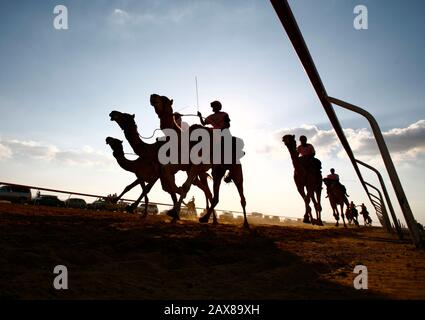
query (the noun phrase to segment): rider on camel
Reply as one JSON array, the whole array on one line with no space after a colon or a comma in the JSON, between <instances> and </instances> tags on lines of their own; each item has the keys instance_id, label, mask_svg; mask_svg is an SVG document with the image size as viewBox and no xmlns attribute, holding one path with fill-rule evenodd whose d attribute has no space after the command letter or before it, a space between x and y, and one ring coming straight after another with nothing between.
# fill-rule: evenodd
<instances>
[{"instance_id":1,"label":"rider on camel","mask_svg":"<svg viewBox=\"0 0 425 320\"><path fill-rule=\"evenodd\" d=\"M313 167L315 170L320 172L321 168L321 163L319 159L315 158L315 150L312 144L307 143L307 137L301 134L300 138L300 142L301 144L297 147L297 151L300 157L300 161L306 166L311 167Z\"/></svg>"},{"instance_id":2,"label":"rider on camel","mask_svg":"<svg viewBox=\"0 0 425 320\"><path fill-rule=\"evenodd\" d=\"M328 181L334 183L341 188L346 196L348 197L348 195L346 193L346 187L342 184L340 182L339 175L335 173L335 169L333 168L330 169L330 174L329 174L323 179L325 182Z\"/></svg>"},{"instance_id":3,"label":"rider on camel","mask_svg":"<svg viewBox=\"0 0 425 320\"><path fill-rule=\"evenodd\" d=\"M361 206L361 210L360 214L363 216L365 224L365 225L370 224L368 225L372 224L372 219L371 219L368 211L364 203L363 202Z\"/></svg>"},{"instance_id":4,"label":"rider on camel","mask_svg":"<svg viewBox=\"0 0 425 320\"><path fill-rule=\"evenodd\" d=\"M211 125L213 129L219 129L221 130L230 128L230 120L229 115L225 112L221 111L222 107L221 103L218 101L214 101L210 104L214 113L210 115L204 120L201 113L200 114L199 110L197 114L200 120L200 121L203 126L207 125Z\"/></svg>"}]
</instances>

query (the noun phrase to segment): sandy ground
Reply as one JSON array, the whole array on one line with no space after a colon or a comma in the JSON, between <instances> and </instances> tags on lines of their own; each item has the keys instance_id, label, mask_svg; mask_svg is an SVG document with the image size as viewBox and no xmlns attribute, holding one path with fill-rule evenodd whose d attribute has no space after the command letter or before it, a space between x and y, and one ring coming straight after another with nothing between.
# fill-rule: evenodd
<instances>
[{"instance_id":1,"label":"sandy ground","mask_svg":"<svg viewBox=\"0 0 425 320\"><path fill-rule=\"evenodd\" d=\"M237 224L203 225L193 221L181 221L173 226L165 216L156 216L143 220L138 216L121 213L39 207L24 205L0 204L0 298L7 299L347 299L358 298L425 299L425 252L417 250L410 244L397 241L379 228L351 227L347 229L331 227L252 225L249 231ZM69 289L60 291L53 290L53 267L60 264L68 267ZM357 263L368 267L368 290L357 290L353 289L354 267Z\"/></svg>"}]
</instances>

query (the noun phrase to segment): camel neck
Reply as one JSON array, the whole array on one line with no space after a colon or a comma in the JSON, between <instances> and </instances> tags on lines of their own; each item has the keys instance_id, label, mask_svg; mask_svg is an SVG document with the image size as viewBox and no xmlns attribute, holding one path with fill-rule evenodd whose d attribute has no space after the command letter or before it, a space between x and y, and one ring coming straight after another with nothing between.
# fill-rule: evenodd
<instances>
[{"instance_id":1,"label":"camel neck","mask_svg":"<svg viewBox=\"0 0 425 320\"><path fill-rule=\"evenodd\" d=\"M132 160L128 160L125 156L123 152L113 152L113 155L122 169L127 170L125 171L135 172L136 165L136 161Z\"/></svg>"},{"instance_id":2,"label":"camel neck","mask_svg":"<svg viewBox=\"0 0 425 320\"><path fill-rule=\"evenodd\" d=\"M291 148L287 146L289 152L293 163L294 168L298 170L301 169L300 166L298 155L295 149Z\"/></svg>"},{"instance_id":3,"label":"camel neck","mask_svg":"<svg viewBox=\"0 0 425 320\"><path fill-rule=\"evenodd\" d=\"M142 141L140 137L136 127L133 128L124 130L124 133L134 152L139 155L142 155L146 153L146 148L148 144Z\"/></svg>"}]
</instances>

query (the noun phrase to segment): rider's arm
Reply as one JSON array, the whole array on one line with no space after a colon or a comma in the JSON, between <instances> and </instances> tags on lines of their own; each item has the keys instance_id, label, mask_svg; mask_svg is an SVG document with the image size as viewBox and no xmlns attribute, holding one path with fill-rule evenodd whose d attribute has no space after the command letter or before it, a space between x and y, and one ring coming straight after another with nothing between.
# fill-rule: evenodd
<instances>
[{"instance_id":1,"label":"rider's arm","mask_svg":"<svg viewBox=\"0 0 425 320\"><path fill-rule=\"evenodd\" d=\"M228 115L229 114L226 114L224 120L225 121L224 128L226 129L230 128L230 119Z\"/></svg>"},{"instance_id":2,"label":"rider's arm","mask_svg":"<svg viewBox=\"0 0 425 320\"><path fill-rule=\"evenodd\" d=\"M315 150L313 146L313 145L310 144L311 149L312 153L312 156L315 156L316 152L315 154Z\"/></svg>"},{"instance_id":3,"label":"rider's arm","mask_svg":"<svg viewBox=\"0 0 425 320\"><path fill-rule=\"evenodd\" d=\"M206 123L203 118L201 112L200 114L199 110L197 114L199 118L202 125L205 126L206 124Z\"/></svg>"}]
</instances>

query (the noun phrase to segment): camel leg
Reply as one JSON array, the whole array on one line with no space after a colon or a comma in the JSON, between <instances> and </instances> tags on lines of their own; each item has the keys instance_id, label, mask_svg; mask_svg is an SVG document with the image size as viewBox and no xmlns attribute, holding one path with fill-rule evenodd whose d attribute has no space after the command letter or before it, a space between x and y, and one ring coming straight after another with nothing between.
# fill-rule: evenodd
<instances>
[{"instance_id":1,"label":"camel leg","mask_svg":"<svg viewBox=\"0 0 425 320\"><path fill-rule=\"evenodd\" d=\"M226 169L225 169L220 166L216 166L212 168L213 184L213 199L212 199L210 207L205 215L199 218L199 222L202 223L208 223L211 213L213 213L215 208L219 201L219 192L221 183L226 171Z\"/></svg>"},{"instance_id":2,"label":"camel leg","mask_svg":"<svg viewBox=\"0 0 425 320\"><path fill-rule=\"evenodd\" d=\"M242 209L243 209L244 218L244 222L243 226L246 228L249 228L249 226L246 215L246 201L243 190L243 174L242 167L240 164L236 165L235 165L231 167L230 173L235 184L238 190L240 196Z\"/></svg>"},{"instance_id":3,"label":"camel leg","mask_svg":"<svg viewBox=\"0 0 425 320\"><path fill-rule=\"evenodd\" d=\"M209 205L212 201L212 194L208 186L208 182L207 178L208 176L206 172L201 172L198 176L199 179L195 179L194 184L197 186L204 192L206 200L206 209L208 212L209 206ZM213 213L213 223L214 225L218 224L217 219L215 212L214 210Z\"/></svg>"},{"instance_id":4,"label":"camel leg","mask_svg":"<svg viewBox=\"0 0 425 320\"><path fill-rule=\"evenodd\" d=\"M154 185L156 183L157 179L153 180L155 181L148 183L145 187L143 183L142 189L143 189L142 193L139 197L134 203L129 206L126 207L127 211L132 212L138 205L143 198L145 198L146 208L145 207L145 212L148 212L146 211L148 199L147 198L147 194L149 193L151 189Z\"/></svg>"},{"instance_id":5,"label":"camel leg","mask_svg":"<svg viewBox=\"0 0 425 320\"><path fill-rule=\"evenodd\" d=\"M139 179L137 179L129 185L125 187L121 194L113 199L112 201L113 203L117 203L123 196L126 193L132 189L137 185L139 184Z\"/></svg>"},{"instance_id":6,"label":"camel leg","mask_svg":"<svg viewBox=\"0 0 425 320\"><path fill-rule=\"evenodd\" d=\"M309 199L307 199L307 195L305 194L304 187L302 186L297 186L297 189L299 193L302 197L304 201L305 205L305 213L303 222L306 223L311 223L310 217L311 213L311 209L309 205Z\"/></svg>"},{"instance_id":7,"label":"camel leg","mask_svg":"<svg viewBox=\"0 0 425 320\"><path fill-rule=\"evenodd\" d=\"M336 205L334 208L333 206L333 213L334 217L336 220L337 221L335 225L337 228L339 225L339 213Z\"/></svg>"},{"instance_id":8,"label":"camel leg","mask_svg":"<svg viewBox=\"0 0 425 320\"><path fill-rule=\"evenodd\" d=\"M160 175L160 179L163 190L169 193L176 193L180 194L182 192L181 188L177 187L175 183L175 174L173 165L170 164L161 166Z\"/></svg>"},{"instance_id":9,"label":"camel leg","mask_svg":"<svg viewBox=\"0 0 425 320\"><path fill-rule=\"evenodd\" d=\"M322 209L321 204L321 190L322 190L321 186L317 188L315 193L316 197L316 201L317 203L315 207L318 221L321 223L319 224L323 226L323 223L321 219L321 213Z\"/></svg>"},{"instance_id":10,"label":"camel leg","mask_svg":"<svg viewBox=\"0 0 425 320\"><path fill-rule=\"evenodd\" d=\"M344 210L343 212L344 204L343 202L340 206L341 208L341 216L343 220L344 227L346 228L347 226L345 221Z\"/></svg>"},{"instance_id":11,"label":"camel leg","mask_svg":"<svg viewBox=\"0 0 425 320\"><path fill-rule=\"evenodd\" d=\"M148 204L149 202L147 194L146 193L145 200L145 208L144 212L142 216L142 218L146 218L148 214ZM145 185L143 182L143 186L142 189L146 188L145 187Z\"/></svg>"},{"instance_id":12,"label":"camel leg","mask_svg":"<svg viewBox=\"0 0 425 320\"><path fill-rule=\"evenodd\" d=\"M315 209L316 215L316 224L320 226L321 225L323 225L320 218L320 213L319 208L320 206L315 197L315 195L314 190L310 190L307 195L312 201Z\"/></svg>"},{"instance_id":13,"label":"camel leg","mask_svg":"<svg viewBox=\"0 0 425 320\"><path fill-rule=\"evenodd\" d=\"M174 204L173 208L167 211L167 215L168 215L173 218L172 222L174 222L179 219L179 214L181 205L189 190L195 178L197 177L199 169L194 166L192 166L188 173L188 177L184 184L183 185L180 191L180 196L177 202L175 203Z\"/></svg>"}]
</instances>

